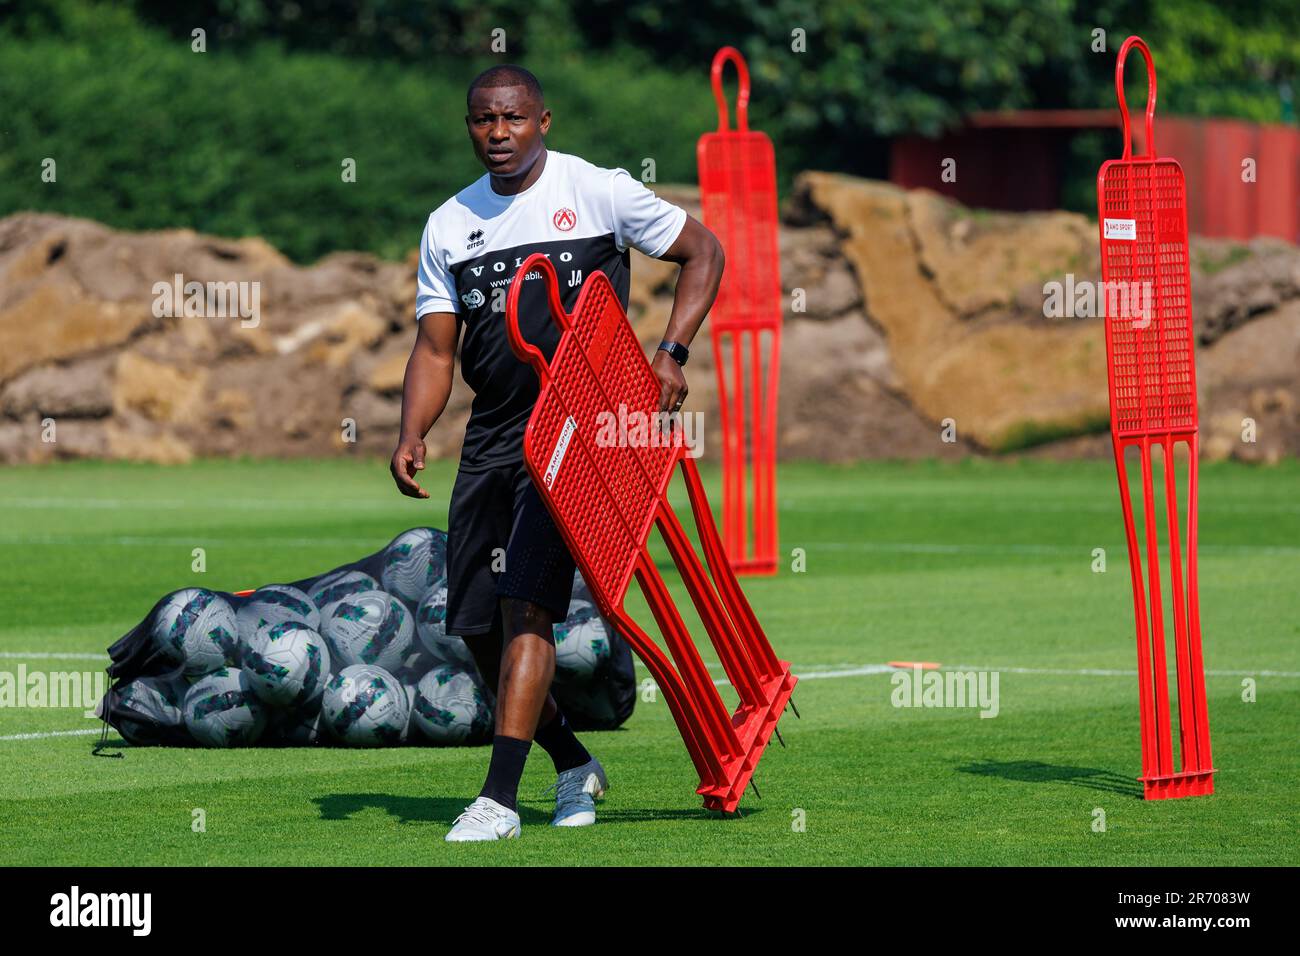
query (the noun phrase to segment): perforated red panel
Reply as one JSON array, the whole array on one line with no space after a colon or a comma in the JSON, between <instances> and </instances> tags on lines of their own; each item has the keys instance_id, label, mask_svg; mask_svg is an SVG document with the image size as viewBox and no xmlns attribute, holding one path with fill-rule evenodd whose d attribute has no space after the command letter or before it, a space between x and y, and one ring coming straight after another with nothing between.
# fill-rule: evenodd
<instances>
[{"instance_id":1,"label":"perforated red panel","mask_svg":"<svg viewBox=\"0 0 1300 956\"><path fill-rule=\"evenodd\" d=\"M780 357L781 295L777 222L777 189L774 150L766 134L748 129L749 74L743 58L734 48L724 47L715 56L710 73L719 116L719 130L701 136L697 148L703 222L717 235L726 255L726 267L709 321L718 386L723 446L723 539L733 566L740 573L776 573L777 522L775 486L777 401ZM736 130L729 127L729 112L722 88L722 72L727 61L735 64L739 78Z\"/></svg>"},{"instance_id":2,"label":"perforated red panel","mask_svg":"<svg viewBox=\"0 0 1300 956\"><path fill-rule=\"evenodd\" d=\"M1124 135L1123 158L1104 163L1098 175L1099 228L1106 311L1105 328L1112 433L1133 588L1138 658L1138 681L1144 794L1148 800L1213 793L1213 772L1201 646L1197 570L1198 422L1187 226L1187 200L1183 172L1175 160L1156 156L1154 133L1156 74L1151 54L1139 37L1129 37L1119 49L1115 79ZM1147 63L1146 154L1132 157L1129 116L1124 91L1124 61L1131 48L1139 50ZM1167 669L1166 586L1177 674L1180 765L1175 766ZM1142 525L1147 548L1140 547L1125 458L1125 448L1137 449L1142 481ZM1185 444L1188 451L1186 539L1182 539L1176 476L1176 444ZM1159 525L1153 450L1159 448L1165 513L1163 530Z\"/></svg>"},{"instance_id":3,"label":"perforated red panel","mask_svg":"<svg viewBox=\"0 0 1300 956\"><path fill-rule=\"evenodd\" d=\"M544 386L524 438L524 455L549 491L556 506L563 512L576 549L589 556L593 575L587 579L594 593L612 607L621 604L638 556L653 524L658 497L669 480L681 446L644 447L623 441L603 442L618 429L620 404L631 413L656 406L660 388L606 276L597 271L583 287L571 317L573 336L562 338L543 380Z\"/></svg>"},{"instance_id":4,"label":"perforated red panel","mask_svg":"<svg viewBox=\"0 0 1300 956\"><path fill-rule=\"evenodd\" d=\"M1131 159L1105 162L1099 176L1099 211L1102 234L1102 275L1105 283L1112 419L1116 433L1123 436L1184 431L1197 425L1185 187L1181 167L1171 159ZM1133 238L1106 238L1108 223L1113 234L1132 233Z\"/></svg>"},{"instance_id":5,"label":"perforated red panel","mask_svg":"<svg viewBox=\"0 0 1300 956\"><path fill-rule=\"evenodd\" d=\"M581 288L572 316L563 310L554 266L543 254L526 258L511 281L505 323L513 351L536 369L542 386L524 437L524 459L534 483L591 588L595 601L647 666L672 713L701 779L698 789L708 808L729 811L736 808L796 683L787 663L778 660L739 586L717 533L699 475L676 427L657 432L659 385L605 274L593 272ZM740 704L730 714L646 546L651 527L658 527ZM526 279L544 281L551 315L563 331L551 361L522 339L518 323L520 291ZM682 468L700 542L708 561L707 573L666 497L675 464ZM661 633L667 654L624 609L624 596L635 575Z\"/></svg>"},{"instance_id":6,"label":"perforated red panel","mask_svg":"<svg viewBox=\"0 0 1300 956\"><path fill-rule=\"evenodd\" d=\"M710 321L715 332L759 327L773 329L780 326L780 285L777 224L777 194L774 151L770 139L762 132L733 130L703 134L697 149L703 222L718 236L728 260Z\"/></svg>"}]
</instances>

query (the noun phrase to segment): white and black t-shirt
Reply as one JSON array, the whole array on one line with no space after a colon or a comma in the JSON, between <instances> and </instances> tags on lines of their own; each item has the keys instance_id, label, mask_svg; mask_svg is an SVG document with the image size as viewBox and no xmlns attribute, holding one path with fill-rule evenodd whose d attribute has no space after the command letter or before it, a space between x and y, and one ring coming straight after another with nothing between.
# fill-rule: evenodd
<instances>
[{"instance_id":1,"label":"white and black t-shirt","mask_svg":"<svg viewBox=\"0 0 1300 956\"><path fill-rule=\"evenodd\" d=\"M438 312L454 312L465 329L461 350L462 375L475 394L461 457L461 468L471 471L522 460L522 436L539 391L536 373L512 353L505 329L504 296L493 291L507 288L524 259L534 253L545 253L555 265L565 309L572 309L584 280L596 269L606 273L625 310L628 302L631 247L657 258L676 240L686 220L686 211L661 199L622 169L603 169L574 156L548 149L538 181L521 193L506 197L493 192L486 174L433 212L426 225L420 249L416 318ZM543 282L529 282L520 295L519 320L523 336L550 360L561 334L549 315Z\"/></svg>"}]
</instances>

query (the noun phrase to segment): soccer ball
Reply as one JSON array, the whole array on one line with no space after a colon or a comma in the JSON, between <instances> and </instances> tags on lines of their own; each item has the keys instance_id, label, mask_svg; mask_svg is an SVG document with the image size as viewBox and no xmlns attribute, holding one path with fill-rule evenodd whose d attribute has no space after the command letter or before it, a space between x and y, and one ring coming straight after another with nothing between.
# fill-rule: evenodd
<instances>
[{"instance_id":1,"label":"soccer ball","mask_svg":"<svg viewBox=\"0 0 1300 956\"><path fill-rule=\"evenodd\" d=\"M239 665L241 654L236 615L229 601L207 589L187 588L167 596L155 614L151 630L156 647L170 662L182 666L184 676L191 681L224 667Z\"/></svg>"},{"instance_id":2,"label":"soccer ball","mask_svg":"<svg viewBox=\"0 0 1300 956\"><path fill-rule=\"evenodd\" d=\"M419 640L424 649L440 664L448 664L463 668L474 666L474 659L465 642L460 637L446 634L447 590L445 586L439 586L428 592L420 602L416 614L416 628Z\"/></svg>"},{"instance_id":3,"label":"soccer ball","mask_svg":"<svg viewBox=\"0 0 1300 956\"><path fill-rule=\"evenodd\" d=\"M318 608L322 609L326 606L349 596L364 591L380 590L379 582L369 574L356 570L342 570L333 572L322 577L311 587L311 598Z\"/></svg>"},{"instance_id":4,"label":"soccer ball","mask_svg":"<svg viewBox=\"0 0 1300 956\"><path fill-rule=\"evenodd\" d=\"M594 603L590 588L579 570L575 569L572 596L575 601L580 600L590 603Z\"/></svg>"},{"instance_id":5,"label":"soccer ball","mask_svg":"<svg viewBox=\"0 0 1300 956\"><path fill-rule=\"evenodd\" d=\"M590 680L610 654L609 634L604 620L590 603L575 599L571 604L570 613L565 622L553 626L556 645L556 681L560 683L582 683Z\"/></svg>"},{"instance_id":6,"label":"soccer ball","mask_svg":"<svg viewBox=\"0 0 1300 956\"><path fill-rule=\"evenodd\" d=\"M335 667L340 668L356 664L373 664L391 672L400 668L414 642L414 627L410 613L398 599L382 591L363 591L323 607L321 631L328 642Z\"/></svg>"},{"instance_id":7,"label":"soccer ball","mask_svg":"<svg viewBox=\"0 0 1300 956\"><path fill-rule=\"evenodd\" d=\"M478 683L471 674L448 666L438 666L423 676L417 685L413 705L412 723L432 742L443 745L454 745L484 738L489 733L492 721L492 712Z\"/></svg>"},{"instance_id":8,"label":"soccer ball","mask_svg":"<svg viewBox=\"0 0 1300 956\"><path fill-rule=\"evenodd\" d=\"M364 664L346 666L326 684L322 706L322 721L334 738L345 744L356 746L394 745L401 742L409 717L409 703L401 683L390 673L381 667Z\"/></svg>"},{"instance_id":9,"label":"soccer ball","mask_svg":"<svg viewBox=\"0 0 1300 956\"><path fill-rule=\"evenodd\" d=\"M185 726L183 704L188 687L183 680L155 677L140 677L124 685L118 692L118 706L130 712L130 716L117 715L117 728L127 742L133 745L142 746L157 742L160 737L159 728L179 728Z\"/></svg>"},{"instance_id":10,"label":"soccer ball","mask_svg":"<svg viewBox=\"0 0 1300 956\"><path fill-rule=\"evenodd\" d=\"M270 585L257 589L236 612L241 637L247 642L251 641L255 632L263 622L274 624L290 620L301 621L313 630L318 630L320 625L319 611L307 594L289 585Z\"/></svg>"},{"instance_id":11,"label":"soccer ball","mask_svg":"<svg viewBox=\"0 0 1300 956\"><path fill-rule=\"evenodd\" d=\"M200 744L212 747L232 747L252 744L260 737L267 724L267 710L253 691L248 675L240 668L222 668L207 675L191 686L184 700L184 720L189 731Z\"/></svg>"},{"instance_id":12,"label":"soccer ball","mask_svg":"<svg viewBox=\"0 0 1300 956\"><path fill-rule=\"evenodd\" d=\"M428 528L415 528L402 533L390 543L384 554L384 565L381 577L383 589L398 596L413 606L429 591L445 581L446 567L446 533Z\"/></svg>"},{"instance_id":13,"label":"soccer ball","mask_svg":"<svg viewBox=\"0 0 1300 956\"><path fill-rule=\"evenodd\" d=\"M301 621L289 620L273 624L264 621L257 630L249 648L244 651L244 665L255 692L266 703L281 707L309 703L318 699L330 672L330 657L324 641L317 632Z\"/></svg>"}]
</instances>

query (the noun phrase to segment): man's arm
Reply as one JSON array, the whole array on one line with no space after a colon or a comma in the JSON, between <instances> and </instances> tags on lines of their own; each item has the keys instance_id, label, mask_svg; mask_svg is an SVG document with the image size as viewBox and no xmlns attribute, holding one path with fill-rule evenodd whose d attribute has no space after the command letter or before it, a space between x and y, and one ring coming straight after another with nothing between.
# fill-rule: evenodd
<instances>
[{"instance_id":1,"label":"man's arm","mask_svg":"<svg viewBox=\"0 0 1300 956\"><path fill-rule=\"evenodd\" d=\"M428 498L429 494L415 482L415 473L423 469L426 450L424 437L444 410L452 390L455 350L459 332L459 323L456 313L427 313L419 319L417 338L407 364L404 379L401 430L397 447L389 466L399 491L410 497Z\"/></svg>"},{"instance_id":2,"label":"man's arm","mask_svg":"<svg viewBox=\"0 0 1300 956\"><path fill-rule=\"evenodd\" d=\"M681 232L660 258L677 263L681 266L670 317L663 339L689 346L714 302L724 269L724 256L721 244L710 230L693 217L687 216ZM676 411L685 400L688 390L682 368L665 351L656 351L651 365L661 384L660 411Z\"/></svg>"}]
</instances>

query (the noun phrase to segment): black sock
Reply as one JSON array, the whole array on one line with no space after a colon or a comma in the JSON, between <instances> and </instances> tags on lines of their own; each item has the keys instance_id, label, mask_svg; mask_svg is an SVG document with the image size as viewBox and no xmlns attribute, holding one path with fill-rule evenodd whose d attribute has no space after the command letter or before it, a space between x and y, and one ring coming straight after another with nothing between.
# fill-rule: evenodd
<instances>
[{"instance_id":1,"label":"black sock","mask_svg":"<svg viewBox=\"0 0 1300 956\"><path fill-rule=\"evenodd\" d=\"M534 737L535 742L545 750L552 759L556 772L560 773L583 765L591 760L591 756L574 734L562 712L558 711L549 723L543 727L539 727Z\"/></svg>"},{"instance_id":2,"label":"black sock","mask_svg":"<svg viewBox=\"0 0 1300 956\"><path fill-rule=\"evenodd\" d=\"M517 810L517 791L531 745L529 741L501 735L495 735L488 773L480 796L489 798L513 811Z\"/></svg>"}]
</instances>

